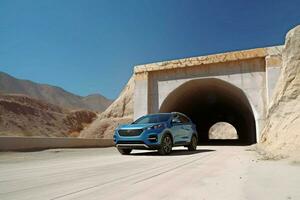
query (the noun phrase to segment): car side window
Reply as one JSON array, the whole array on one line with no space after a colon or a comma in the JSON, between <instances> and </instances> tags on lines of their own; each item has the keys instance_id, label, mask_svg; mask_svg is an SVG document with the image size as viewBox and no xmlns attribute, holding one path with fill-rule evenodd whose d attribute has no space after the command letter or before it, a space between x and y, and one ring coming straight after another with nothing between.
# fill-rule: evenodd
<instances>
[{"instance_id":1,"label":"car side window","mask_svg":"<svg viewBox=\"0 0 300 200\"><path fill-rule=\"evenodd\" d=\"M190 120L186 117L182 115L179 115L179 118L182 123L187 124L185 123L190 123Z\"/></svg>"}]
</instances>

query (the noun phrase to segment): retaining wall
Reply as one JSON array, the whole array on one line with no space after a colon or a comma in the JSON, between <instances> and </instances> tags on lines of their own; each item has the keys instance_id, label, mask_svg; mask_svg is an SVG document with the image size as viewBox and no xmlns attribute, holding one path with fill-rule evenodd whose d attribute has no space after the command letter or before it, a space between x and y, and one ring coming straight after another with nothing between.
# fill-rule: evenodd
<instances>
[{"instance_id":1,"label":"retaining wall","mask_svg":"<svg viewBox=\"0 0 300 200\"><path fill-rule=\"evenodd\" d=\"M0 151L23 151L38 150L56 148L79 148L110 147L114 145L113 140L111 139L93 139L71 138L53 138L31 137L0 137Z\"/></svg>"}]
</instances>

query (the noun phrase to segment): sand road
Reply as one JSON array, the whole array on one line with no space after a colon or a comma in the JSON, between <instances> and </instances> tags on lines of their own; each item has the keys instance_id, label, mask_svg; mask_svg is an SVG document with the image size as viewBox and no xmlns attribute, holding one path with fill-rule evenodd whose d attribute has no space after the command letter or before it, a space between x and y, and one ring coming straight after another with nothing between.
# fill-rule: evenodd
<instances>
[{"instance_id":1,"label":"sand road","mask_svg":"<svg viewBox=\"0 0 300 200\"><path fill-rule=\"evenodd\" d=\"M156 152L134 151L133 155L123 156L118 153L115 148L89 149L59 149L36 152L0 152L0 200L13 200L72 199L95 199L99 200L120 199L152 199L198 199L229 199L252 199L273 199L300 199L300 165L285 160L279 161L270 161L258 160L254 152L246 151L247 147L239 146L198 146L197 152L189 152L181 148L176 148L171 156L160 156Z\"/></svg>"}]
</instances>

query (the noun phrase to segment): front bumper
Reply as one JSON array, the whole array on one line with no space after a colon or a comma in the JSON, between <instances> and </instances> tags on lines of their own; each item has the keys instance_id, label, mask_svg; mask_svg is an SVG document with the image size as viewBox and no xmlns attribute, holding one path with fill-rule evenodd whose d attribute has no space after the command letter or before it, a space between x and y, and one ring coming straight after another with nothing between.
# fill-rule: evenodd
<instances>
[{"instance_id":1,"label":"front bumper","mask_svg":"<svg viewBox=\"0 0 300 200\"><path fill-rule=\"evenodd\" d=\"M115 146L120 148L137 149L157 149L160 147L160 143L162 135L161 132L162 134L163 129L159 129L155 130L156 129L152 130L143 130L143 131L140 135L136 136L120 136L120 133L119 135L118 130L115 130L114 139Z\"/></svg>"}]
</instances>

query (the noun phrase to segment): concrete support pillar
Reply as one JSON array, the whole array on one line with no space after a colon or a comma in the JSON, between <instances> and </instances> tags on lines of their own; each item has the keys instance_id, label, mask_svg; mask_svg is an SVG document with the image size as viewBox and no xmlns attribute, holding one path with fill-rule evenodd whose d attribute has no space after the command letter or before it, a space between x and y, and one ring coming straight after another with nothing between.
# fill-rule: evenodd
<instances>
[{"instance_id":1,"label":"concrete support pillar","mask_svg":"<svg viewBox=\"0 0 300 200\"><path fill-rule=\"evenodd\" d=\"M144 72L140 73L136 73L135 76L135 80L134 99L134 120L148 113L148 72Z\"/></svg>"},{"instance_id":2,"label":"concrete support pillar","mask_svg":"<svg viewBox=\"0 0 300 200\"><path fill-rule=\"evenodd\" d=\"M270 104L270 100L272 99L273 93L275 87L281 71L282 62L281 55L278 55L274 56L267 56L266 59L266 74L267 86L268 104Z\"/></svg>"}]
</instances>

